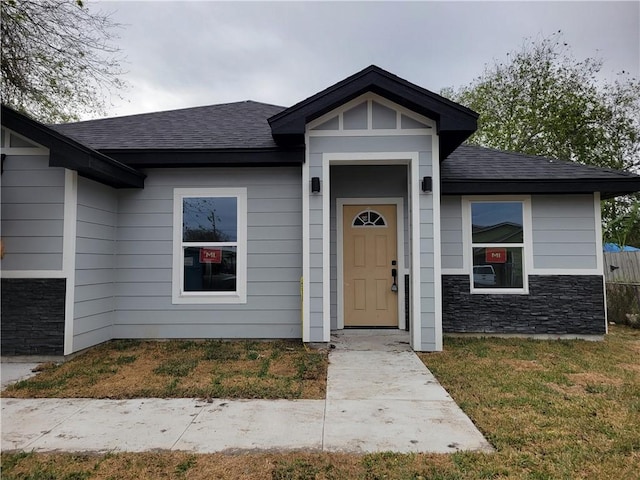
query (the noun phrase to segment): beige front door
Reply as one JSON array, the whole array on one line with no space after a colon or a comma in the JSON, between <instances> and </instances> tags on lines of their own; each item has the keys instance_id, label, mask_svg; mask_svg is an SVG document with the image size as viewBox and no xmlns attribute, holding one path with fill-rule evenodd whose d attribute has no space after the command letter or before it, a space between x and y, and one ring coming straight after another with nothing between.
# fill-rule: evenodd
<instances>
[{"instance_id":1,"label":"beige front door","mask_svg":"<svg viewBox=\"0 0 640 480\"><path fill-rule=\"evenodd\" d=\"M398 271L397 258L397 248L396 205L343 205L343 239L344 321L345 327L353 326L366 327L398 327L398 294L392 290L393 281L392 268Z\"/></svg>"}]
</instances>

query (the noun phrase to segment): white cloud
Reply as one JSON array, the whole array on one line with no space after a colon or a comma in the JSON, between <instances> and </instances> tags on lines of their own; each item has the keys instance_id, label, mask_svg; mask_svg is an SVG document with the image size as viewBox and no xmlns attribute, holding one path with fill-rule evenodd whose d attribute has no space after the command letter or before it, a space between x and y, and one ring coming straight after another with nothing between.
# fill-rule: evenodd
<instances>
[{"instance_id":1,"label":"white cloud","mask_svg":"<svg viewBox=\"0 0 640 480\"><path fill-rule=\"evenodd\" d=\"M109 114L151 111L249 99L282 105L291 105L371 64L375 64L435 92L446 86L461 86L483 72L484 65L519 47L525 37L534 37L562 30L576 57L583 58L598 55L605 59L604 72L607 76L624 69L640 77L640 2L372 2L285 2L281 3L259 2L99 2L101 8L114 11L114 19L128 25L122 32L121 49L128 58L129 80L133 87L126 95L130 101L128 105L118 104Z\"/></svg>"}]
</instances>

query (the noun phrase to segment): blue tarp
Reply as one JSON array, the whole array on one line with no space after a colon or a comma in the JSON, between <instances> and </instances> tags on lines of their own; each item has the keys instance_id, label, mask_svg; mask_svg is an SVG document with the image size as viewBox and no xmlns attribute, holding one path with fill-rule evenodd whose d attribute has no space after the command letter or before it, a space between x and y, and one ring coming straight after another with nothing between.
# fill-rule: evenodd
<instances>
[{"instance_id":1,"label":"blue tarp","mask_svg":"<svg viewBox=\"0 0 640 480\"><path fill-rule=\"evenodd\" d=\"M612 243L605 243L603 248L604 252L611 252L632 251L640 251L640 249L638 248L626 245L621 247L620 245Z\"/></svg>"}]
</instances>

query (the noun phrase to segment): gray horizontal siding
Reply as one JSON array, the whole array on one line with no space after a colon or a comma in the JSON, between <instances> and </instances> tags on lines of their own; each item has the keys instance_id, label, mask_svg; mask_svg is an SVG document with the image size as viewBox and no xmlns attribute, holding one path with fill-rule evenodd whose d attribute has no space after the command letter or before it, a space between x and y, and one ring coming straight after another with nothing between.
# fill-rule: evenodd
<instances>
[{"instance_id":1,"label":"gray horizontal siding","mask_svg":"<svg viewBox=\"0 0 640 480\"><path fill-rule=\"evenodd\" d=\"M548 196L532 196L533 259L535 268L564 270L562 269L596 269L597 263L596 229L595 221L594 199L591 195L552 195Z\"/></svg>"},{"instance_id":2,"label":"gray horizontal siding","mask_svg":"<svg viewBox=\"0 0 640 480\"><path fill-rule=\"evenodd\" d=\"M113 338L192 338L196 339L207 338L219 338L223 339L246 338L266 339L271 338L301 338L301 327L288 321L282 321L281 315L269 316L265 317L268 321L260 324L256 323L247 324L246 314L240 317L223 315L209 316L207 323L191 322L191 316L166 316L167 323L162 323L156 314L152 323L136 323L141 317L137 314L131 314L128 324L115 325ZM192 316L197 319L204 316L208 313L201 311Z\"/></svg>"},{"instance_id":3,"label":"gray horizontal siding","mask_svg":"<svg viewBox=\"0 0 640 480\"><path fill-rule=\"evenodd\" d=\"M7 155L3 165L1 197L1 230L6 253L1 265L4 270L62 270L64 201L64 186L65 178L64 169L48 166L48 156L19 156Z\"/></svg>"},{"instance_id":4,"label":"gray horizontal siding","mask_svg":"<svg viewBox=\"0 0 640 480\"><path fill-rule=\"evenodd\" d=\"M441 199L441 253L442 269L461 269L464 267L463 256L462 214L461 201L461 197L457 196L443 196Z\"/></svg>"},{"instance_id":5,"label":"gray horizontal siding","mask_svg":"<svg viewBox=\"0 0 640 480\"><path fill-rule=\"evenodd\" d=\"M73 339L73 350L77 351L112 338L115 315L115 295L116 235L118 208L117 195L114 189L79 176L78 181L76 234L75 281Z\"/></svg>"},{"instance_id":6,"label":"gray horizontal siding","mask_svg":"<svg viewBox=\"0 0 640 480\"><path fill-rule=\"evenodd\" d=\"M144 190L123 190L119 192L119 213L116 248L117 279L115 293L117 315L114 327L115 338L265 338L300 337L300 278L302 274L302 222L300 168L223 168L219 169L149 169ZM247 304L228 304L176 305L171 303L172 278L173 188L217 188L246 187L248 198Z\"/></svg>"}]
</instances>

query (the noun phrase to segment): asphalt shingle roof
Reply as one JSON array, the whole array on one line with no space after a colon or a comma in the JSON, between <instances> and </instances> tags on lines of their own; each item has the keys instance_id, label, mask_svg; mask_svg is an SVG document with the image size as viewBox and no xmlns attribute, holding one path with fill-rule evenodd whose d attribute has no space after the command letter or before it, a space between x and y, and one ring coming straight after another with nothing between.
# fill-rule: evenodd
<instances>
[{"instance_id":1,"label":"asphalt shingle roof","mask_svg":"<svg viewBox=\"0 0 640 480\"><path fill-rule=\"evenodd\" d=\"M564 179L570 180L589 179L604 179L639 178L632 173L584 165L573 162L517 153L470 145L462 144L442 162L441 173L443 180L452 181L461 181L465 180L482 181L496 180L501 181L515 180Z\"/></svg>"},{"instance_id":2,"label":"asphalt shingle roof","mask_svg":"<svg viewBox=\"0 0 640 480\"><path fill-rule=\"evenodd\" d=\"M284 107L250 101L239 102L111 118L50 126L55 130L97 150L162 149L247 149L276 148L267 119L285 109Z\"/></svg>"},{"instance_id":3,"label":"asphalt shingle roof","mask_svg":"<svg viewBox=\"0 0 640 480\"><path fill-rule=\"evenodd\" d=\"M128 164L138 166L173 166L199 166L220 164L233 165L250 158L245 154L222 158L227 152L268 151L270 157L264 161L268 164L304 161L302 150L287 153L274 142L268 119L286 109L282 107L251 101L239 102L57 125L51 128L93 149L107 153ZM640 190L640 177L631 173L583 165L577 163L462 144L441 163L442 192L446 194L475 194L524 192L537 193L601 191L604 197ZM162 152L169 152L165 163L157 161ZM178 156L169 153L180 149L185 154ZM146 160L152 150L151 160ZM196 158L203 151L208 153Z\"/></svg>"}]
</instances>

